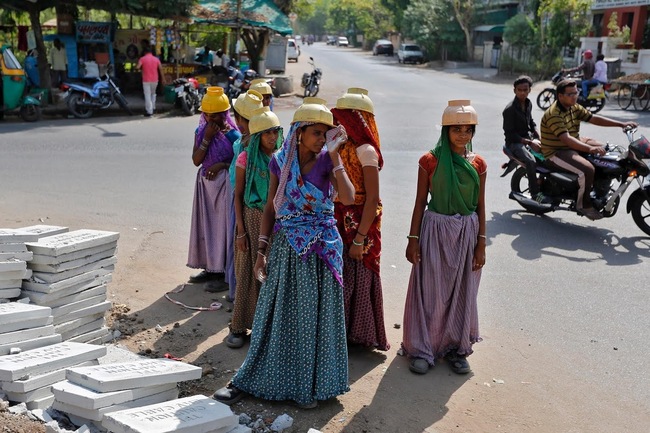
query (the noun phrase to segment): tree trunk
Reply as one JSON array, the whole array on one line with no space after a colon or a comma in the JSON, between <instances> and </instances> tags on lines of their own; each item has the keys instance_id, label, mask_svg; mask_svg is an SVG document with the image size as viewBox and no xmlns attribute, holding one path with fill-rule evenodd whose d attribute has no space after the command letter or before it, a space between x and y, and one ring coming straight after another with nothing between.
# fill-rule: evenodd
<instances>
[{"instance_id":1,"label":"tree trunk","mask_svg":"<svg viewBox=\"0 0 650 433\"><path fill-rule=\"evenodd\" d=\"M41 88L47 89L51 89L51 77L49 71L47 52L44 42L40 20L40 14L38 9L35 5L29 8L29 15L31 24L34 34L38 56L38 67L40 78L40 82ZM51 101L43 101L47 103Z\"/></svg>"},{"instance_id":2,"label":"tree trunk","mask_svg":"<svg viewBox=\"0 0 650 433\"><path fill-rule=\"evenodd\" d=\"M260 59L264 58L269 42L269 31L265 29L259 29L251 28L249 29L243 29L242 38L247 49L250 61L250 68L256 71L261 75L265 75L265 71L259 71Z\"/></svg>"}]
</instances>

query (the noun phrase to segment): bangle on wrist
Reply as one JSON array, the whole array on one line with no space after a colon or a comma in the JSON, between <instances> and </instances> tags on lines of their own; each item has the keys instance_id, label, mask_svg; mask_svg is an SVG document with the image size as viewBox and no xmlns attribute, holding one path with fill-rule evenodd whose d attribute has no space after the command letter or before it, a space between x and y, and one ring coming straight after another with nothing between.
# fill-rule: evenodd
<instances>
[{"instance_id":1,"label":"bangle on wrist","mask_svg":"<svg viewBox=\"0 0 650 433\"><path fill-rule=\"evenodd\" d=\"M332 171L335 175L336 173L336 172L341 170L344 171L345 171L345 166L344 168L343 164L340 164L338 165L332 169Z\"/></svg>"},{"instance_id":2,"label":"bangle on wrist","mask_svg":"<svg viewBox=\"0 0 650 433\"><path fill-rule=\"evenodd\" d=\"M478 234L477 237L480 238L487 239L487 236L486 235Z\"/></svg>"},{"instance_id":3,"label":"bangle on wrist","mask_svg":"<svg viewBox=\"0 0 650 433\"><path fill-rule=\"evenodd\" d=\"M265 259L267 258L265 254L261 251L259 250L258 249L257 254L261 256Z\"/></svg>"},{"instance_id":4,"label":"bangle on wrist","mask_svg":"<svg viewBox=\"0 0 650 433\"><path fill-rule=\"evenodd\" d=\"M357 243L356 240L354 240L352 241L353 245L358 246L363 246L364 244L364 242Z\"/></svg>"},{"instance_id":5,"label":"bangle on wrist","mask_svg":"<svg viewBox=\"0 0 650 433\"><path fill-rule=\"evenodd\" d=\"M244 238L247 234L245 231L243 234L239 235L236 236L237 240L238 239Z\"/></svg>"},{"instance_id":6,"label":"bangle on wrist","mask_svg":"<svg viewBox=\"0 0 650 433\"><path fill-rule=\"evenodd\" d=\"M362 236L364 238L368 237L367 236L367 234L362 234L361 232L357 231L357 235Z\"/></svg>"},{"instance_id":7,"label":"bangle on wrist","mask_svg":"<svg viewBox=\"0 0 650 433\"><path fill-rule=\"evenodd\" d=\"M407 239L415 239L419 240L419 236L417 235L407 235Z\"/></svg>"}]
</instances>

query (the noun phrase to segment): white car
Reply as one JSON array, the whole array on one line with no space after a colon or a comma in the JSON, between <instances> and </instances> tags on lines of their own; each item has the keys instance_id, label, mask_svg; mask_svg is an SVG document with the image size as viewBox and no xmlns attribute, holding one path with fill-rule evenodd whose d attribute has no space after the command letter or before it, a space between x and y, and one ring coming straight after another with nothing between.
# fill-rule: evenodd
<instances>
[{"instance_id":1,"label":"white car","mask_svg":"<svg viewBox=\"0 0 650 433\"><path fill-rule=\"evenodd\" d=\"M298 63L298 59L300 54L300 49L296 42L296 40L292 38L289 38L287 44L287 62L292 60Z\"/></svg>"},{"instance_id":2,"label":"white car","mask_svg":"<svg viewBox=\"0 0 650 433\"><path fill-rule=\"evenodd\" d=\"M343 36L339 36L337 39L336 45L339 46L343 46L348 47L348 40L347 38Z\"/></svg>"},{"instance_id":3,"label":"white car","mask_svg":"<svg viewBox=\"0 0 650 433\"><path fill-rule=\"evenodd\" d=\"M424 57L423 53L421 49L418 45L414 44L401 44L398 50L397 57L398 55L398 63L406 63L410 62L420 64L424 63Z\"/></svg>"}]
</instances>

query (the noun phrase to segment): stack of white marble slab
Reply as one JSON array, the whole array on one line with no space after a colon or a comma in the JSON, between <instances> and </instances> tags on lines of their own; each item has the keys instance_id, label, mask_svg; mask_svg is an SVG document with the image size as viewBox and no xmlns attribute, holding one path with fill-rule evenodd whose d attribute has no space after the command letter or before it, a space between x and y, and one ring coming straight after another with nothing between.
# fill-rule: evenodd
<instances>
[{"instance_id":1,"label":"stack of white marble slab","mask_svg":"<svg viewBox=\"0 0 650 433\"><path fill-rule=\"evenodd\" d=\"M233 414L229 407L205 396L197 395L168 402L114 412L105 415L101 425L113 433L205 433L250 433L251 429L238 423L239 417Z\"/></svg>"},{"instance_id":2,"label":"stack of white marble slab","mask_svg":"<svg viewBox=\"0 0 650 433\"><path fill-rule=\"evenodd\" d=\"M100 424L108 413L175 400L178 396L177 382L199 379L203 370L193 365L167 359L144 359L133 361L84 367L78 367L67 369L66 380L51 386L55 397L53 408L73 416L84 422Z\"/></svg>"},{"instance_id":3,"label":"stack of white marble slab","mask_svg":"<svg viewBox=\"0 0 650 433\"><path fill-rule=\"evenodd\" d=\"M51 309L47 307L19 302L8 302L0 304L0 356L50 345L56 343L60 343L62 339L61 335L56 333L52 324L53 320Z\"/></svg>"},{"instance_id":4,"label":"stack of white marble slab","mask_svg":"<svg viewBox=\"0 0 650 433\"><path fill-rule=\"evenodd\" d=\"M27 249L34 254L27 267L34 272L29 280L24 282L22 295L28 297L34 304L52 307L55 331L62 335L64 341L102 343L111 339L111 332L105 325L104 313L111 308L111 303L107 299L107 283L111 281L116 260L117 242L120 233L104 231L83 229L41 238L36 242L27 242Z\"/></svg>"},{"instance_id":5,"label":"stack of white marble slab","mask_svg":"<svg viewBox=\"0 0 650 433\"><path fill-rule=\"evenodd\" d=\"M0 229L0 301L7 301L19 297L23 278L28 278L32 275L32 271L27 269L27 260L32 259L32 253L26 249L25 242L38 240L38 235L17 229Z\"/></svg>"},{"instance_id":6,"label":"stack of white marble slab","mask_svg":"<svg viewBox=\"0 0 650 433\"><path fill-rule=\"evenodd\" d=\"M14 355L0 356L0 388L7 396L9 401L26 403L28 410L43 409L50 406L55 399L50 386L65 379L67 368L77 366L98 364L97 359L105 355L107 351L106 347L97 345L71 342L63 342L43 347L25 351Z\"/></svg>"}]
</instances>

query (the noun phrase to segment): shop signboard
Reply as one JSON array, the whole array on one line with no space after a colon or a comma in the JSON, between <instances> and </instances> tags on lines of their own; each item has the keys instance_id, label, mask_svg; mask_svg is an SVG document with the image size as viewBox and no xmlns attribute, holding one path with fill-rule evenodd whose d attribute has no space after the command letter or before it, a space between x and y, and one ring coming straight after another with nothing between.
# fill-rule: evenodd
<instances>
[{"instance_id":1,"label":"shop signboard","mask_svg":"<svg viewBox=\"0 0 650 433\"><path fill-rule=\"evenodd\" d=\"M143 40L145 44L149 42L149 31L140 29L133 30L123 29L118 29L115 34L115 38L113 46L118 52L119 59L124 63L137 62L142 55Z\"/></svg>"},{"instance_id":2,"label":"shop signboard","mask_svg":"<svg viewBox=\"0 0 650 433\"><path fill-rule=\"evenodd\" d=\"M591 7L592 10L600 10L625 7L643 6L650 5L650 0L594 0Z\"/></svg>"},{"instance_id":3,"label":"shop signboard","mask_svg":"<svg viewBox=\"0 0 650 433\"><path fill-rule=\"evenodd\" d=\"M77 41L85 43L110 43L111 29L111 23L95 22L78 22L76 25Z\"/></svg>"}]
</instances>

